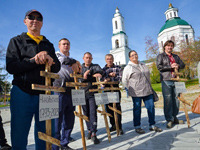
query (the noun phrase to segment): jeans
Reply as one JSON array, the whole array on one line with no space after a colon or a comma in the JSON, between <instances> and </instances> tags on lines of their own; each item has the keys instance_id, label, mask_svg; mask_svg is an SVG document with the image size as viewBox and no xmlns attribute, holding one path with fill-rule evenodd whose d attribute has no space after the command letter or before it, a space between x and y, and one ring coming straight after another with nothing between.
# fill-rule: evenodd
<instances>
[{"instance_id":1,"label":"jeans","mask_svg":"<svg viewBox=\"0 0 200 150\"><path fill-rule=\"evenodd\" d=\"M174 121L174 117L175 119L179 111L179 101L176 94L175 86L174 81L162 81L162 92L164 100L164 113L166 121Z\"/></svg>"},{"instance_id":2,"label":"jeans","mask_svg":"<svg viewBox=\"0 0 200 150\"><path fill-rule=\"evenodd\" d=\"M11 92L10 108L11 112L11 136L12 150L26 150L28 136L31 125L32 120L34 115L35 121L35 128L34 132L35 140L35 149L38 150L44 150L46 149L46 145L44 141L39 139L38 137L38 133L39 131L45 133L45 121L39 121L39 96L37 95L31 95L22 91L18 86L13 85Z\"/></svg>"},{"instance_id":3,"label":"jeans","mask_svg":"<svg viewBox=\"0 0 200 150\"><path fill-rule=\"evenodd\" d=\"M134 120L133 118L134 126L136 129L142 127L140 126L141 124L141 103L143 98L143 101L147 110L148 114L149 122L149 126L151 126L155 125L155 108L153 99L153 95L152 94L147 96L141 97L132 97L133 103L133 112Z\"/></svg>"},{"instance_id":4,"label":"jeans","mask_svg":"<svg viewBox=\"0 0 200 150\"><path fill-rule=\"evenodd\" d=\"M71 95L64 94L60 93L55 93L55 95L59 95L59 118L55 119L55 138L60 140L60 145L64 147L68 145L70 136L73 129L75 118L74 112L75 110L75 106L73 106L72 101ZM53 150L59 150L59 147L55 145L53 145Z\"/></svg>"},{"instance_id":5,"label":"jeans","mask_svg":"<svg viewBox=\"0 0 200 150\"><path fill-rule=\"evenodd\" d=\"M91 132L92 132L96 133L97 131L97 113L96 109L97 109L96 103L94 97L94 95L88 94L84 95L86 96L86 105L84 105L82 106L84 115L88 117L89 121L89 122L86 121L87 130Z\"/></svg>"}]
</instances>

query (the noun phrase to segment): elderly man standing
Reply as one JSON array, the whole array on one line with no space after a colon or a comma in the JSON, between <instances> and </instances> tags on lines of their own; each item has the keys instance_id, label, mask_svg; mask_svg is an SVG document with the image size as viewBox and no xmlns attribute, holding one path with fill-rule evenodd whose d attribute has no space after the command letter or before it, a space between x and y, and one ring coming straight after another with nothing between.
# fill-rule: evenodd
<instances>
[{"instance_id":1,"label":"elderly man standing","mask_svg":"<svg viewBox=\"0 0 200 150\"><path fill-rule=\"evenodd\" d=\"M60 52L56 52L56 54L61 64L61 68L59 72L58 73L60 77L60 79L56 79L54 82L54 86L59 87L65 87L66 91L65 93L56 93L55 91L55 95L59 95L59 118L55 120L55 138L59 139L60 141L61 146L61 150L71 150L73 149L68 146L68 144L70 141L70 137L74 124L75 117L74 114L75 108L72 103L71 88L67 87L66 86L66 82L73 82L73 78L69 76L74 72L78 72L81 70L81 66L79 61L76 61L76 60L69 57L70 43L69 39L63 38L59 41L59 46ZM59 146L54 145L52 150L59 150Z\"/></svg>"},{"instance_id":2,"label":"elderly man standing","mask_svg":"<svg viewBox=\"0 0 200 150\"><path fill-rule=\"evenodd\" d=\"M112 54L106 54L105 58L106 64L104 68L103 67L104 72L104 76L103 77L104 81L121 81L121 76L122 78L121 74L122 70L121 72L121 67L117 65L114 64L113 61L114 63L114 58ZM115 120L114 117L109 117L110 119L110 124L112 125L110 129L110 133L111 132L116 130ZM122 121L122 118L120 114L117 114L118 118L118 123L120 131L119 134L122 135L123 133L121 119ZM111 103L107 104L106 105L106 109L108 113L109 113L113 116L114 116L114 112L111 110L110 110L108 106L114 107L113 106L113 104ZM121 111L121 107L120 102L118 103L116 103L117 110ZM119 93L119 97L121 101L121 92L119 91L114 91ZM115 84L115 85L112 86L114 87L119 87L119 84ZM107 84L106 86L105 84L105 87L109 87L111 86Z\"/></svg>"},{"instance_id":3,"label":"elderly man standing","mask_svg":"<svg viewBox=\"0 0 200 150\"><path fill-rule=\"evenodd\" d=\"M178 55L172 53L174 46L175 46L173 41L169 40L165 42L164 47L164 52L158 55L157 58L157 67L160 72L160 76L162 85L162 90L164 101L164 113L167 123L166 127L168 128L172 128L173 124L182 124L184 123L183 120L178 120L177 116L179 111L179 101L176 94L174 81L170 79L176 77L176 76L174 73L175 69L182 69L186 66L185 65L182 61Z\"/></svg>"},{"instance_id":4,"label":"elderly man standing","mask_svg":"<svg viewBox=\"0 0 200 150\"><path fill-rule=\"evenodd\" d=\"M47 62L50 67L51 65L51 72L57 73L60 69L60 63L58 59L55 54L55 50L53 44L48 41L46 37L41 35L40 33L43 23L43 16L39 11L35 10L30 10L25 14L24 23L27 27L28 31L11 39L7 49L6 60L6 68L8 72L14 76L12 83L13 85L11 92L10 111L11 109L11 141L13 150L26 150L27 140L33 117L34 115L35 121L35 150L46 150L45 142L39 139L38 138L38 131L45 132L45 121L39 121L39 94L45 93L37 90L32 90L31 84L45 84L45 78L40 76L40 71L45 70L45 63Z\"/></svg>"}]
</instances>

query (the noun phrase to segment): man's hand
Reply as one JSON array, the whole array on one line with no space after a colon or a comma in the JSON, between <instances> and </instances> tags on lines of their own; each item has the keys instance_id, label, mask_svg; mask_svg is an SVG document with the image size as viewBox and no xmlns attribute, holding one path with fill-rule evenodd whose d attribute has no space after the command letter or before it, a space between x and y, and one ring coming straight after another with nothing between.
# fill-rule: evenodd
<instances>
[{"instance_id":1,"label":"man's hand","mask_svg":"<svg viewBox=\"0 0 200 150\"><path fill-rule=\"evenodd\" d=\"M111 72L110 74L109 72L109 76L114 77L116 76L116 73L115 72Z\"/></svg>"},{"instance_id":2,"label":"man's hand","mask_svg":"<svg viewBox=\"0 0 200 150\"><path fill-rule=\"evenodd\" d=\"M90 70L88 70L84 73L83 78L83 79L87 79L87 77L90 72Z\"/></svg>"},{"instance_id":3,"label":"man's hand","mask_svg":"<svg viewBox=\"0 0 200 150\"><path fill-rule=\"evenodd\" d=\"M105 80L104 78L104 82L109 82L110 80L110 78L106 78Z\"/></svg>"},{"instance_id":4,"label":"man's hand","mask_svg":"<svg viewBox=\"0 0 200 150\"><path fill-rule=\"evenodd\" d=\"M52 61L54 60L48 55L46 51L42 51L37 54L32 58L31 57L31 61L33 59L35 59L36 64L45 64L47 61L50 67L52 64L56 64Z\"/></svg>"},{"instance_id":5,"label":"man's hand","mask_svg":"<svg viewBox=\"0 0 200 150\"><path fill-rule=\"evenodd\" d=\"M71 66L73 71L77 73L78 71L79 73L79 67L77 63L73 63L75 64L71 64L73 65Z\"/></svg>"},{"instance_id":6,"label":"man's hand","mask_svg":"<svg viewBox=\"0 0 200 150\"><path fill-rule=\"evenodd\" d=\"M173 63L172 65L171 63L171 67L177 69L179 68L179 65L177 63Z\"/></svg>"},{"instance_id":7,"label":"man's hand","mask_svg":"<svg viewBox=\"0 0 200 150\"><path fill-rule=\"evenodd\" d=\"M103 76L99 73L97 73L92 76L95 77L98 78L96 77L100 78Z\"/></svg>"},{"instance_id":8,"label":"man's hand","mask_svg":"<svg viewBox=\"0 0 200 150\"><path fill-rule=\"evenodd\" d=\"M76 61L76 65L77 64L79 69L79 73L83 72L82 71L82 67L79 61Z\"/></svg>"}]
</instances>

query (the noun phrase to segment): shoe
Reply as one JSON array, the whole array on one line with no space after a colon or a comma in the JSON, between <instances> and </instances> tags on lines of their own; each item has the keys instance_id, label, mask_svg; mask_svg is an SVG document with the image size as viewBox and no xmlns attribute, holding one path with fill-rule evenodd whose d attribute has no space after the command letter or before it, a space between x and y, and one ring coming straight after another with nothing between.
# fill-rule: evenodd
<instances>
[{"instance_id":1,"label":"shoe","mask_svg":"<svg viewBox=\"0 0 200 150\"><path fill-rule=\"evenodd\" d=\"M13 148L11 146L6 143L6 144L1 147L1 150L11 150Z\"/></svg>"},{"instance_id":2,"label":"shoe","mask_svg":"<svg viewBox=\"0 0 200 150\"><path fill-rule=\"evenodd\" d=\"M91 137L91 142L92 140L94 144L99 144L100 142L100 140L95 136L97 135L93 133Z\"/></svg>"},{"instance_id":3,"label":"shoe","mask_svg":"<svg viewBox=\"0 0 200 150\"><path fill-rule=\"evenodd\" d=\"M73 149L68 146L61 146L61 150L76 150L74 149Z\"/></svg>"},{"instance_id":4,"label":"shoe","mask_svg":"<svg viewBox=\"0 0 200 150\"><path fill-rule=\"evenodd\" d=\"M174 118L174 124L184 124L184 121L182 120L178 120L178 118Z\"/></svg>"},{"instance_id":5,"label":"shoe","mask_svg":"<svg viewBox=\"0 0 200 150\"><path fill-rule=\"evenodd\" d=\"M144 134L145 132L143 129L139 128L135 129L135 131L139 134Z\"/></svg>"},{"instance_id":6,"label":"shoe","mask_svg":"<svg viewBox=\"0 0 200 150\"><path fill-rule=\"evenodd\" d=\"M92 134L93 133L89 131L86 139L88 140L91 139Z\"/></svg>"},{"instance_id":7,"label":"shoe","mask_svg":"<svg viewBox=\"0 0 200 150\"><path fill-rule=\"evenodd\" d=\"M168 128L172 128L173 124L173 122L172 121L168 121L166 127Z\"/></svg>"},{"instance_id":8,"label":"shoe","mask_svg":"<svg viewBox=\"0 0 200 150\"><path fill-rule=\"evenodd\" d=\"M110 132L116 131L116 127L114 126L113 125L110 129Z\"/></svg>"},{"instance_id":9,"label":"shoe","mask_svg":"<svg viewBox=\"0 0 200 150\"><path fill-rule=\"evenodd\" d=\"M122 129L119 130L119 135L123 135L124 133Z\"/></svg>"},{"instance_id":10,"label":"shoe","mask_svg":"<svg viewBox=\"0 0 200 150\"><path fill-rule=\"evenodd\" d=\"M76 140L74 138L70 137L69 138L69 142L74 142Z\"/></svg>"},{"instance_id":11,"label":"shoe","mask_svg":"<svg viewBox=\"0 0 200 150\"><path fill-rule=\"evenodd\" d=\"M162 132L162 129L158 127L154 126L154 127L149 128L150 131L161 132Z\"/></svg>"}]
</instances>

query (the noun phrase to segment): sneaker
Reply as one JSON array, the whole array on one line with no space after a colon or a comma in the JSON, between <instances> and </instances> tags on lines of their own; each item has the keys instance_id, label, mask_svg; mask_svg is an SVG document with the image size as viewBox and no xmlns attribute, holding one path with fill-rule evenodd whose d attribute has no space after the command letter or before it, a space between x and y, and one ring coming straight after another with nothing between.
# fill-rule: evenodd
<instances>
[{"instance_id":1,"label":"sneaker","mask_svg":"<svg viewBox=\"0 0 200 150\"><path fill-rule=\"evenodd\" d=\"M93 133L91 137L91 142L92 140L94 144L99 144L100 142L100 140L95 136L97 135Z\"/></svg>"},{"instance_id":2,"label":"sneaker","mask_svg":"<svg viewBox=\"0 0 200 150\"><path fill-rule=\"evenodd\" d=\"M91 139L92 134L93 133L89 131L86 139L88 140Z\"/></svg>"},{"instance_id":3,"label":"sneaker","mask_svg":"<svg viewBox=\"0 0 200 150\"><path fill-rule=\"evenodd\" d=\"M76 140L74 138L70 137L69 138L69 142L74 142Z\"/></svg>"},{"instance_id":4,"label":"sneaker","mask_svg":"<svg viewBox=\"0 0 200 150\"><path fill-rule=\"evenodd\" d=\"M149 128L150 131L161 132L162 132L162 129L158 127L154 126L154 127Z\"/></svg>"},{"instance_id":5,"label":"sneaker","mask_svg":"<svg viewBox=\"0 0 200 150\"><path fill-rule=\"evenodd\" d=\"M110 129L110 132L116 131L116 127L114 126L113 125Z\"/></svg>"},{"instance_id":6,"label":"sneaker","mask_svg":"<svg viewBox=\"0 0 200 150\"><path fill-rule=\"evenodd\" d=\"M182 120L177 119L179 118L174 118L174 124L184 124L184 121Z\"/></svg>"},{"instance_id":7,"label":"sneaker","mask_svg":"<svg viewBox=\"0 0 200 150\"><path fill-rule=\"evenodd\" d=\"M124 133L122 129L119 130L119 135L123 135Z\"/></svg>"},{"instance_id":8,"label":"sneaker","mask_svg":"<svg viewBox=\"0 0 200 150\"><path fill-rule=\"evenodd\" d=\"M168 128L172 128L173 124L173 122L172 121L168 121L166 127Z\"/></svg>"},{"instance_id":9,"label":"sneaker","mask_svg":"<svg viewBox=\"0 0 200 150\"><path fill-rule=\"evenodd\" d=\"M11 150L13 148L11 146L6 143L6 144L1 147L1 150Z\"/></svg>"},{"instance_id":10,"label":"sneaker","mask_svg":"<svg viewBox=\"0 0 200 150\"><path fill-rule=\"evenodd\" d=\"M72 147L66 146L61 146L61 150L76 150L71 148Z\"/></svg>"},{"instance_id":11,"label":"sneaker","mask_svg":"<svg viewBox=\"0 0 200 150\"><path fill-rule=\"evenodd\" d=\"M135 131L139 134L144 134L145 132L143 129L139 128L135 129Z\"/></svg>"}]
</instances>

